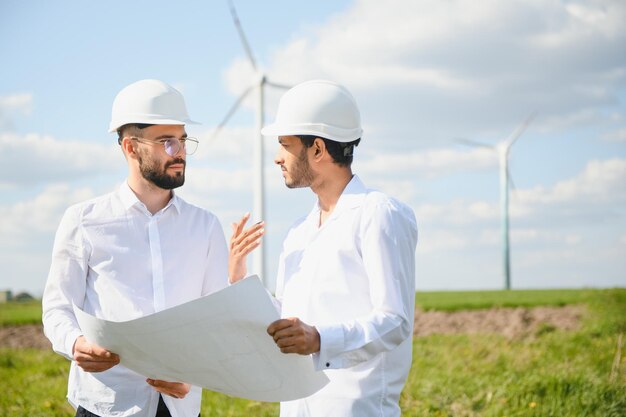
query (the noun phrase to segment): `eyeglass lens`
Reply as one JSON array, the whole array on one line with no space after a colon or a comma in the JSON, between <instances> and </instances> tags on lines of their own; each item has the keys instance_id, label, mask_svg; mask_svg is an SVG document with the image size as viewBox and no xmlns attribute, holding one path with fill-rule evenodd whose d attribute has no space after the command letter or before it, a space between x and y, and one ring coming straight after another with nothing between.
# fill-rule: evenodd
<instances>
[{"instance_id":1,"label":"eyeglass lens","mask_svg":"<svg viewBox=\"0 0 626 417\"><path fill-rule=\"evenodd\" d=\"M193 140L188 140L184 139L182 141L176 138L169 138L164 141L164 145L166 153L171 156L175 156L180 150L182 146L185 149L187 154L192 154L196 151L197 143Z\"/></svg>"}]
</instances>

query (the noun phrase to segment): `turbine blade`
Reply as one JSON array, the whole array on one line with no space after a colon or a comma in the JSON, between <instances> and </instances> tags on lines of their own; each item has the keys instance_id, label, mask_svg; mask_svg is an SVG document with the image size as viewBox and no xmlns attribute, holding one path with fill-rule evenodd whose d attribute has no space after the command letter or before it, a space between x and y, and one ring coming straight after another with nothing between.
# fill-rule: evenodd
<instances>
[{"instance_id":1,"label":"turbine blade","mask_svg":"<svg viewBox=\"0 0 626 417\"><path fill-rule=\"evenodd\" d=\"M506 143L507 143L507 147L510 148L524 132L536 116L538 112L534 111L527 118L513 133L507 140Z\"/></svg>"},{"instance_id":2,"label":"turbine blade","mask_svg":"<svg viewBox=\"0 0 626 417\"><path fill-rule=\"evenodd\" d=\"M231 107L225 116L215 129L213 133L209 138L209 142L211 142L217 137L219 133L229 120L238 108L241 103L250 92L256 85L252 85L247 88L239 97Z\"/></svg>"},{"instance_id":3,"label":"turbine blade","mask_svg":"<svg viewBox=\"0 0 626 417\"><path fill-rule=\"evenodd\" d=\"M270 81L266 78L265 81L266 84L273 87L287 90L293 87L293 86L277 83Z\"/></svg>"},{"instance_id":4,"label":"turbine blade","mask_svg":"<svg viewBox=\"0 0 626 417\"><path fill-rule=\"evenodd\" d=\"M494 150L495 148L494 146L475 141L465 138L455 138L454 141L461 144L474 147L482 147Z\"/></svg>"},{"instance_id":5,"label":"turbine blade","mask_svg":"<svg viewBox=\"0 0 626 417\"><path fill-rule=\"evenodd\" d=\"M239 19L233 2L232 0L229 0L229 6L232 18L247 56L251 64L255 71L258 71L257 65L246 37Z\"/></svg>"}]
</instances>

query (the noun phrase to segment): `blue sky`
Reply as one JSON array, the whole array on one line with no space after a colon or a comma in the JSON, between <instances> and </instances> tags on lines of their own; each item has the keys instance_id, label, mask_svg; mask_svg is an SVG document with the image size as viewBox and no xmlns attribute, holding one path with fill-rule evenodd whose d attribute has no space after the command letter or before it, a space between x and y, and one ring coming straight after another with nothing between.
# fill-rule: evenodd
<instances>
[{"instance_id":1,"label":"blue sky","mask_svg":"<svg viewBox=\"0 0 626 417\"><path fill-rule=\"evenodd\" d=\"M276 81L291 85L312 78L334 79L350 88L361 108L365 131L353 168L367 184L400 198L415 209L419 228L417 289L499 289L503 283L500 258L497 157L489 150L460 146L454 139L465 138L494 145L512 133L532 111L538 115L511 150L510 169L516 188L511 197L512 274L513 288L626 287L626 31L626 6L620 1L403 1L382 2L373 0L304 2L236 0L235 4L254 53L265 73ZM252 147L254 121L253 102L247 100L214 142L209 140L214 127L254 77L230 17L227 1L168 2L164 1L55 2L7 0L0 3L0 191L0 287L40 293L45 282L55 230L64 209L72 203L110 191L125 178L126 166L113 134L107 133L112 99L123 86L143 78L158 78L174 85L184 93L191 117L204 123L187 129L201 140L201 147L188 163L188 181L179 194L219 215L228 236L230 223L252 208ZM289 225L311 208L315 198L309 190L286 190L279 170L272 165L275 139L266 141L267 236L268 280L272 286L281 241ZM281 91L267 90L267 120L271 120Z\"/></svg>"}]
</instances>

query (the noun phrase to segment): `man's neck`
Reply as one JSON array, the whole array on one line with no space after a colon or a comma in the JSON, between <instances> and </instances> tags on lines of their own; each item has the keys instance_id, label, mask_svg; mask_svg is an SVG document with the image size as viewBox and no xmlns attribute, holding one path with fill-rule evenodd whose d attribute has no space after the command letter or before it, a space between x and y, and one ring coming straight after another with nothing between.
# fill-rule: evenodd
<instances>
[{"instance_id":1,"label":"man's neck","mask_svg":"<svg viewBox=\"0 0 626 417\"><path fill-rule=\"evenodd\" d=\"M128 178L128 185L137 197L146 207L150 213L154 214L165 207L170 200L172 196L171 190L163 189L148 181L143 178L133 178L132 176Z\"/></svg>"},{"instance_id":2,"label":"man's neck","mask_svg":"<svg viewBox=\"0 0 626 417\"><path fill-rule=\"evenodd\" d=\"M334 210L340 197L348 183L350 182L353 176L351 169L343 169L324 178L319 178L319 182L311 186L312 191L317 195L320 209L320 220L319 225L321 226Z\"/></svg>"}]
</instances>

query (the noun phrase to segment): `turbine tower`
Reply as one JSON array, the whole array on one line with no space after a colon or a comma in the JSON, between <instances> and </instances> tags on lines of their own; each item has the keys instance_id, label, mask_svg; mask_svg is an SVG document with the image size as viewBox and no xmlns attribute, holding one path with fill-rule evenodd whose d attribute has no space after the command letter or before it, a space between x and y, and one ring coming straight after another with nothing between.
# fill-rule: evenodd
<instances>
[{"instance_id":1,"label":"turbine tower","mask_svg":"<svg viewBox=\"0 0 626 417\"><path fill-rule=\"evenodd\" d=\"M255 73L253 81L236 100L217 127L210 139L214 139L236 111L244 100L251 92L255 91L257 95L256 100L256 117L254 145L253 152L254 194L253 217L262 221L265 217L265 195L263 166L264 144L261 132L264 122L264 90L266 86L284 89L288 89L292 87L270 81L257 64L238 17L233 1L229 0L229 6L231 15L247 57ZM260 276L264 285L268 285L264 247L262 243L253 253L253 268Z\"/></svg>"},{"instance_id":2,"label":"turbine tower","mask_svg":"<svg viewBox=\"0 0 626 417\"><path fill-rule=\"evenodd\" d=\"M508 167L508 160L511 147L519 138L527 128L537 114L532 113L508 138L494 145L490 145L466 139L458 139L458 141L470 146L489 148L497 153L499 162L500 196L501 229L502 251L502 261L503 275L505 283L505 290L511 290L510 247L509 228L509 182L513 185L512 179Z\"/></svg>"}]
</instances>

